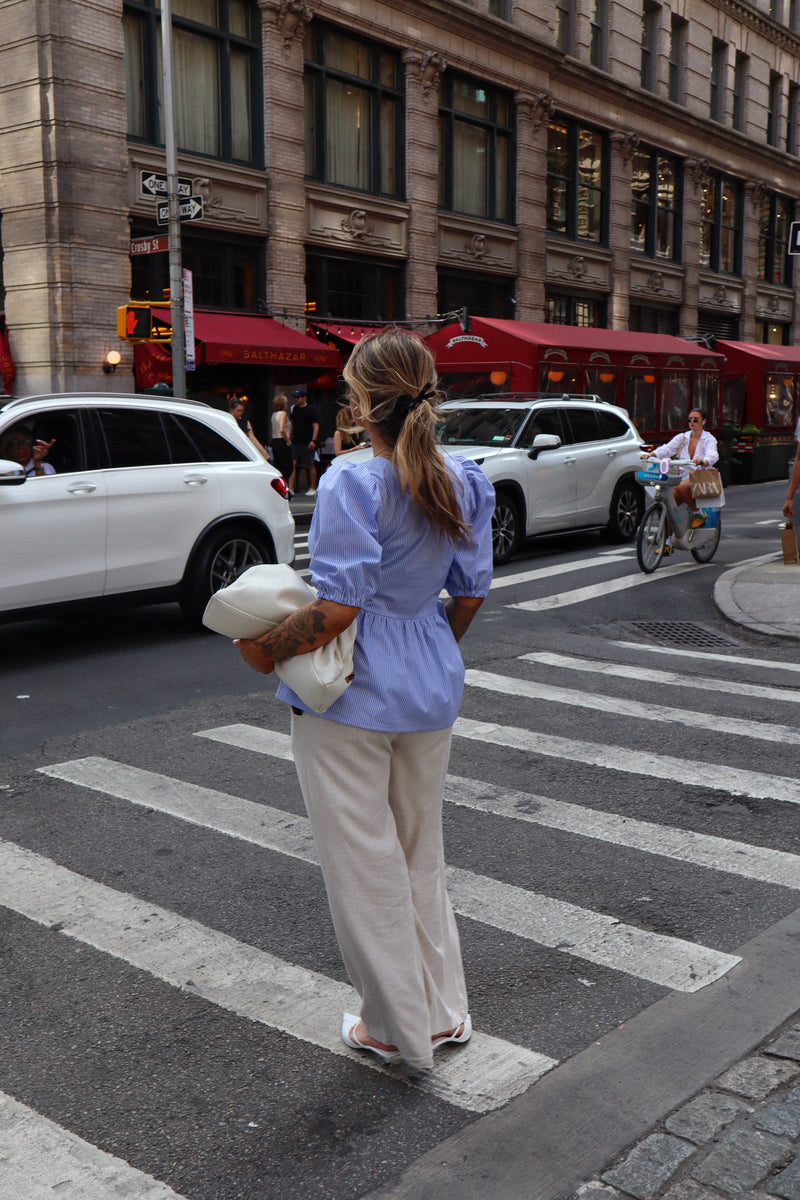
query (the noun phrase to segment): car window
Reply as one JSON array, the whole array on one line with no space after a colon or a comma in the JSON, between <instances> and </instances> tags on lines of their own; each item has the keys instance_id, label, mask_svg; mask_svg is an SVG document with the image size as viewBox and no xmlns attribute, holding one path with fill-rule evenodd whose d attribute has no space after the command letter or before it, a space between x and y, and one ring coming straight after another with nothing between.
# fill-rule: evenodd
<instances>
[{"instance_id":1,"label":"car window","mask_svg":"<svg viewBox=\"0 0 800 1200\"><path fill-rule=\"evenodd\" d=\"M172 414L165 414L167 431L173 463L251 461L245 453L218 433L201 422L189 417Z\"/></svg>"},{"instance_id":2,"label":"car window","mask_svg":"<svg viewBox=\"0 0 800 1200\"><path fill-rule=\"evenodd\" d=\"M24 450L29 441L32 454L32 443L39 440L53 443L44 460L59 474L78 471L86 468L80 410L63 410L45 411L29 415L16 422L0 435L0 457L19 459L12 450Z\"/></svg>"},{"instance_id":3,"label":"car window","mask_svg":"<svg viewBox=\"0 0 800 1200\"><path fill-rule=\"evenodd\" d=\"M525 446L531 446L535 437L540 434L557 435L563 443L565 439L560 410L555 407L548 407L535 410L525 431L524 442Z\"/></svg>"},{"instance_id":4,"label":"car window","mask_svg":"<svg viewBox=\"0 0 800 1200\"><path fill-rule=\"evenodd\" d=\"M570 408L566 414L571 432L571 442L576 443L590 442L600 440L601 434L596 410L588 408Z\"/></svg>"},{"instance_id":5,"label":"car window","mask_svg":"<svg viewBox=\"0 0 800 1200\"><path fill-rule=\"evenodd\" d=\"M144 409L98 408L98 413L108 450L111 466L115 468L160 465L170 462L169 449L159 413Z\"/></svg>"},{"instance_id":6,"label":"car window","mask_svg":"<svg viewBox=\"0 0 800 1200\"><path fill-rule=\"evenodd\" d=\"M512 444L521 427L526 414L526 410L515 408L488 407L479 409L469 408L442 411L444 420L438 431L439 441L447 445L485 445L508 446Z\"/></svg>"},{"instance_id":7,"label":"car window","mask_svg":"<svg viewBox=\"0 0 800 1200\"><path fill-rule=\"evenodd\" d=\"M605 439L612 439L630 436L631 431L628 425L618 414L602 410L598 410L597 414L600 426L601 436Z\"/></svg>"}]
</instances>

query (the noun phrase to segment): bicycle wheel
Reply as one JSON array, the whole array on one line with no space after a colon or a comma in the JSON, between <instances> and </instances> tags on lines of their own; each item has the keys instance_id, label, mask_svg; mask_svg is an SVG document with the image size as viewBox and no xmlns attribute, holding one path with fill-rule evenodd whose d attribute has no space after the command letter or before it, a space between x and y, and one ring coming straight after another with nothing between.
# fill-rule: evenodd
<instances>
[{"instance_id":1,"label":"bicycle wheel","mask_svg":"<svg viewBox=\"0 0 800 1200\"><path fill-rule=\"evenodd\" d=\"M721 527L718 523L715 530L715 536L701 547L697 549L692 549L691 554L698 563L709 563L716 553L720 541L721 533Z\"/></svg>"},{"instance_id":2,"label":"bicycle wheel","mask_svg":"<svg viewBox=\"0 0 800 1200\"><path fill-rule=\"evenodd\" d=\"M666 508L664 504L657 502L647 509L638 528L636 538L636 548L638 564L643 572L649 574L655 571L663 558L668 529Z\"/></svg>"}]
</instances>

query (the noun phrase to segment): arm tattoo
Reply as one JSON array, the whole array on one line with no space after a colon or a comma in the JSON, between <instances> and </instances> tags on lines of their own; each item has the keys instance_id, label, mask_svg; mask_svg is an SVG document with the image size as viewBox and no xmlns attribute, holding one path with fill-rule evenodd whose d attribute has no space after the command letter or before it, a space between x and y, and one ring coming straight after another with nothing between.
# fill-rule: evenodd
<instances>
[{"instance_id":1,"label":"arm tattoo","mask_svg":"<svg viewBox=\"0 0 800 1200\"><path fill-rule=\"evenodd\" d=\"M316 599L293 613L274 629L263 637L256 640L255 644L265 657L272 659L283 660L312 650L332 640L340 631L339 626L333 627L330 619L321 608L324 601Z\"/></svg>"}]
</instances>

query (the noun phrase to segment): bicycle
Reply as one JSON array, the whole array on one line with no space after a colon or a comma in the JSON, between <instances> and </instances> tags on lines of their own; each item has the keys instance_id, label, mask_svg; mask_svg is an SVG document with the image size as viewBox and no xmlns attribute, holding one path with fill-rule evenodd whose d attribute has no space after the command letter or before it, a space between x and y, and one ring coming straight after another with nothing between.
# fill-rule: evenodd
<instances>
[{"instance_id":1,"label":"bicycle","mask_svg":"<svg viewBox=\"0 0 800 1200\"><path fill-rule=\"evenodd\" d=\"M645 511L638 527L636 537L637 560L641 570L648 574L653 573L667 554L667 537L671 535L671 551L688 550L699 564L710 562L716 552L721 536L721 512L719 508L707 508L704 524L694 529L691 524L695 515L690 509L684 517L670 490L681 481L678 467L697 469L695 464L689 459L655 461L651 456L642 456L650 465L636 473L636 477L653 496L653 502ZM667 470L662 469L668 461Z\"/></svg>"}]
</instances>

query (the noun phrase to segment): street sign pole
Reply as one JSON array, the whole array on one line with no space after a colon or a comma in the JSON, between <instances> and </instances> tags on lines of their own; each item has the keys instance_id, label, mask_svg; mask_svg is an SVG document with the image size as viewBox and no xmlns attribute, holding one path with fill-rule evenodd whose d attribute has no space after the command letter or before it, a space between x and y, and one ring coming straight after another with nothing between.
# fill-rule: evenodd
<instances>
[{"instance_id":1,"label":"street sign pole","mask_svg":"<svg viewBox=\"0 0 800 1200\"><path fill-rule=\"evenodd\" d=\"M169 274L172 339L171 345L172 359L173 395L182 398L186 397L186 378L182 268L179 200L174 111L171 0L161 0L161 14L163 73L163 109L164 113L167 180L167 197L169 208L168 234L169 240Z\"/></svg>"}]
</instances>

